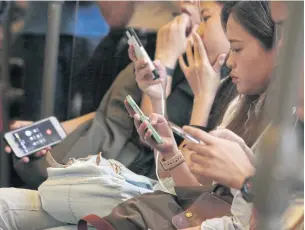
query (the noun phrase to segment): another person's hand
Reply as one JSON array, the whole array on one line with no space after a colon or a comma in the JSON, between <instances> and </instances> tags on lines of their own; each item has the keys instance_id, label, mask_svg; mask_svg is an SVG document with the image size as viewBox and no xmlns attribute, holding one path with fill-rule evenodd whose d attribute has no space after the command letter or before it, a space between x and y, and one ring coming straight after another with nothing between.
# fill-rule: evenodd
<instances>
[{"instance_id":1,"label":"another person's hand","mask_svg":"<svg viewBox=\"0 0 305 230\"><path fill-rule=\"evenodd\" d=\"M164 92L166 91L166 78L167 76L165 67L157 60L153 62L154 65L160 76L160 78L155 80L153 80L153 76L152 72L147 63L143 60L137 60L134 49L133 47L129 47L129 56L132 61L133 61L135 68L135 75L137 83L140 89L148 96L153 100L160 100L162 99L162 92L160 88L159 84L161 84ZM163 96L167 96L168 95L163 95Z\"/></svg>"},{"instance_id":2,"label":"another person's hand","mask_svg":"<svg viewBox=\"0 0 305 230\"><path fill-rule=\"evenodd\" d=\"M199 20L192 20L193 17L186 13L183 13L178 16L172 21L159 29L157 36L156 51L155 58L159 60L169 68L174 68L179 57L181 55L186 51L187 42L190 36L193 32L197 30L200 21L200 17L197 17ZM199 15L198 9L193 11ZM189 6L193 7L197 8L194 6Z\"/></svg>"},{"instance_id":3,"label":"another person's hand","mask_svg":"<svg viewBox=\"0 0 305 230\"><path fill-rule=\"evenodd\" d=\"M150 122L150 123L159 134L163 140L164 142L163 144L159 144L153 139L151 131L147 128L148 126L148 122L146 121L142 123L140 119L140 116L134 112L127 102L126 100L125 102L125 106L130 116L134 117L134 123L138 133L142 141L147 143L150 147L154 148L162 154L164 158L170 158L177 153L178 149L173 133L166 119L162 116L158 114L151 114L149 118Z\"/></svg>"},{"instance_id":4,"label":"another person's hand","mask_svg":"<svg viewBox=\"0 0 305 230\"><path fill-rule=\"evenodd\" d=\"M16 121L12 121L10 124L9 129L12 130L18 129L32 124L34 122L30 121L22 121L18 120ZM35 154L36 157L40 157L46 154L51 148L49 147L47 148L42 150L36 153ZM30 157L24 157L19 160L24 163L28 163L30 161L29 158ZM9 146L5 146L5 152L10 153L12 152L12 150Z\"/></svg>"},{"instance_id":5,"label":"another person's hand","mask_svg":"<svg viewBox=\"0 0 305 230\"><path fill-rule=\"evenodd\" d=\"M240 189L245 179L250 176L254 175L255 169L250 160L248 155L238 142L232 141L217 137L195 128L189 127L185 127L184 130L191 135L204 143L205 144L196 144L188 141L187 148L195 152L191 157L192 164L190 168L192 173L196 176L199 181L201 177L205 180L208 178L218 182L219 183L233 188Z\"/></svg>"},{"instance_id":6,"label":"another person's hand","mask_svg":"<svg viewBox=\"0 0 305 230\"><path fill-rule=\"evenodd\" d=\"M220 72L221 66L225 63L226 54L219 55L213 67L212 65L211 65L207 55L205 47L200 37L197 33L193 33L194 43L194 52L190 41L189 40L186 53L187 57L188 67L185 63L183 56L179 56L179 63L181 68L184 73L189 84L194 94L194 99L205 97L211 97L213 100L220 83Z\"/></svg>"}]
</instances>

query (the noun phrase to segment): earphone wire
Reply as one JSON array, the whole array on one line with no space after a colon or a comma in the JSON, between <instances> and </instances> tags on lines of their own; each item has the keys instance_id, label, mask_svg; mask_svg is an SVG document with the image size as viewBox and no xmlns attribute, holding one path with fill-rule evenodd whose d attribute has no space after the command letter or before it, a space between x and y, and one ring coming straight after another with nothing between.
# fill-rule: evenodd
<instances>
[{"instance_id":1,"label":"earphone wire","mask_svg":"<svg viewBox=\"0 0 305 230\"><path fill-rule=\"evenodd\" d=\"M158 169L159 171L159 164L160 152L156 150L156 175L159 182L161 186L164 190L165 191L169 193L171 193L164 185L162 181L159 176ZM159 86L161 93L161 103L162 101L161 110L162 116L165 116L165 112L166 102L165 92L163 88L161 83L160 82Z\"/></svg>"}]
</instances>

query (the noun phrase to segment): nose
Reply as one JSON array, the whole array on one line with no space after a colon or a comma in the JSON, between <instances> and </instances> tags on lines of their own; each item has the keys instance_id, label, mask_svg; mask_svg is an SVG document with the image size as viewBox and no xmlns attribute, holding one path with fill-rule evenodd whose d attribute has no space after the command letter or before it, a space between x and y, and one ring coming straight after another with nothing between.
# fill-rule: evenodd
<instances>
[{"instance_id":1,"label":"nose","mask_svg":"<svg viewBox=\"0 0 305 230\"><path fill-rule=\"evenodd\" d=\"M228 56L226 64L230 69L234 69L236 66L235 62L233 60L232 56L232 52L230 52L229 54L229 58Z\"/></svg>"}]
</instances>

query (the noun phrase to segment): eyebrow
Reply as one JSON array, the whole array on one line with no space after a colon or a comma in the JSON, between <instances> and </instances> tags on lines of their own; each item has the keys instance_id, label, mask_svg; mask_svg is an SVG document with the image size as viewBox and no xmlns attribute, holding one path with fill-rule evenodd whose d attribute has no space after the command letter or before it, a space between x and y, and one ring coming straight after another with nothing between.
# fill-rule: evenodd
<instances>
[{"instance_id":1,"label":"eyebrow","mask_svg":"<svg viewBox=\"0 0 305 230\"><path fill-rule=\"evenodd\" d=\"M209 13L211 10L208 8L201 8L200 14L201 13Z\"/></svg>"},{"instance_id":2,"label":"eyebrow","mask_svg":"<svg viewBox=\"0 0 305 230\"><path fill-rule=\"evenodd\" d=\"M242 42L240 40L234 39L229 39L229 42L231 43L238 42Z\"/></svg>"}]
</instances>

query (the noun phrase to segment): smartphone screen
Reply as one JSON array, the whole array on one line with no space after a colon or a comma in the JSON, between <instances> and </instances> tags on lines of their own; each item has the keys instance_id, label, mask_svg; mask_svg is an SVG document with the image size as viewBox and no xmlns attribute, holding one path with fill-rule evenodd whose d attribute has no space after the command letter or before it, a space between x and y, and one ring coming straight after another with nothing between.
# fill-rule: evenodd
<instances>
[{"instance_id":1,"label":"smartphone screen","mask_svg":"<svg viewBox=\"0 0 305 230\"><path fill-rule=\"evenodd\" d=\"M187 140L191 141L198 144L201 142L187 133L180 127L176 125L171 122L169 122L169 124L173 132L174 133L180 137Z\"/></svg>"},{"instance_id":2,"label":"smartphone screen","mask_svg":"<svg viewBox=\"0 0 305 230\"><path fill-rule=\"evenodd\" d=\"M53 145L61 141L62 139L60 135L53 125L51 121L50 120L46 120L38 124L35 124L24 129L15 131L16 132L12 132L12 137L17 146L20 151L18 152L20 153L24 156L25 156L40 149L44 147Z\"/></svg>"}]
</instances>

